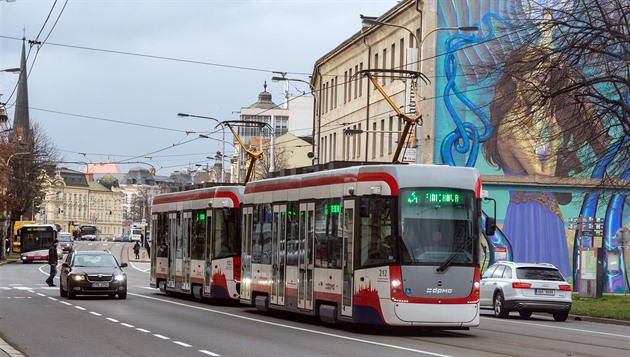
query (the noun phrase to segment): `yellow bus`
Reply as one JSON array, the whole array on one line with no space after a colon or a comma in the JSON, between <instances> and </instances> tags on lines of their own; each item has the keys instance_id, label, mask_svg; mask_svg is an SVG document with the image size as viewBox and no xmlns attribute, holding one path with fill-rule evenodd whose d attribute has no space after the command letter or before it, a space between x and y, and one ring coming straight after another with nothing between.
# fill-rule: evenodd
<instances>
[{"instance_id":1,"label":"yellow bus","mask_svg":"<svg viewBox=\"0 0 630 357\"><path fill-rule=\"evenodd\" d=\"M17 221L15 222L14 222L12 238L12 251L15 253L20 253L21 251L21 239L19 235L18 234L18 230L23 226L29 224L36 224L36 221Z\"/></svg>"}]
</instances>

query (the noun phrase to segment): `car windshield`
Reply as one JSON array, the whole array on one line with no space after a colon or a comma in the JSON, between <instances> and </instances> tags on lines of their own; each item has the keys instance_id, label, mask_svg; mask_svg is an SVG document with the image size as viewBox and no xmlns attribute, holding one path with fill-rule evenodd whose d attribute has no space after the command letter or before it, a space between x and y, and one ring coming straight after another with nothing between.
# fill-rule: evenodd
<instances>
[{"instance_id":1,"label":"car windshield","mask_svg":"<svg viewBox=\"0 0 630 357\"><path fill-rule=\"evenodd\" d=\"M533 280L565 281L562 275L557 269L550 268L529 267L523 267L516 270L518 279Z\"/></svg>"},{"instance_id":2,"label":"car windshield","mask_svg":"<svg viewBox=\"0 0 630 357\"><path fill-rule=\"evenodd\" d=\"M72 241L71 236L69 235L59 235L57 239L61 242L68 242Z\"/></svg>"},{"instance_id":3,"label":"car windshield","mask_svg":"<svg viewBox=\"0 0 630 357\"><path fill-rule=\"evenodd\" d=\"M110 255L79 255L75 257L73 266L78 267L116 267L117 265L116 261L114 257Z\"/></svg>"}]
</instances>

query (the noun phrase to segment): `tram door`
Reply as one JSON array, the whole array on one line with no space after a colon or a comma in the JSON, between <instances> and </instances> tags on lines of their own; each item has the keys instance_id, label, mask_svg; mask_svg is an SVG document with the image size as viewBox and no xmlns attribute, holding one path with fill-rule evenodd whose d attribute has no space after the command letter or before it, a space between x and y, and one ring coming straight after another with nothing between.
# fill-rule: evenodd
<instances>
[{"instance_id":1,"label":"tram door","mask_svg":"<svg viewBox=\"0 0 630 357\"><path fill-rule=\"evenodd\" d=\"M176 248L177 240L177 231L178 219L177 217L178 213L174 212L168 214L169 226L168 224L169 229L168 236L169 234L168 259L168 270L167 287L171 288L175 288L175 278L177 270L177 263L176 256L177 246Z\"/></svg>"},{"instance_id":2,"label":"tram door","mask_svg":"<svg viewBox=\"0 0 630 357\"><path fill-rule=\"evenodd\" d=\"M301 203L299 215L299 230L300 234L298 252L299 281L298 282L298 309L313 310L313 273L314 251L313 247L314 241L314 203Z\"/></svg>"},{"instance_id":3,"label":"tram door","mask_svg":"<svg viewBox=\"0 0 630 357\"><path fill-rule=\"evenodd\" d=\"M243 223L242 232L243 236L242 245L241 270L241 285L240 298L251 302L251 289L252 267L252 235L253 213L253 207L247 207L243 209Z\"/></svg>"},{"instance_id":4,"label":"tram door","mask_svg":"<svg viewBox=\"0 0 630 357\"><path fill-rule=\"evenodd\" d=\"M182 290L187 291L191 289L190 278L191 261L190 244L190 236L192 217L192 212L188 211L183 213L182 230L181 232L182 236L182 250L183 254L182 261Z\"/></svg>"},{"instance_id":5,"label":"tram door","mask_svg":"<svg viewBox=\"0 0 630 357\"><path fill-rule=\"evenodd\" d=\"M272 242L272 275L271 298L271 304L284 305L285 288L286 246L286 229L287 213L286 205L273 205Z\"/></svg>"},{"instance_id":6,"label":"tram door","mask_svg":"<svg viewBox=\"0 0 630 357\"><path fill-rule=\"evenodd\" d=\"M353 283L353 263L354 227L354 205L355 201L351 200L345 200L343 206L343 276L342 299L342 307L341 314L344 316L352 316Z\"/></svg>"},{"instance_id":7,"label":"tram door","mask_svg":"<svg viewBox=\"0 0 630 357\"><path fill-rule=\"evenodd\" d=\"M205 241L205 250L204 255L205 261L204 284L204 292L207 296L211 296L212 291L211 287L212 279L212 250L213 242L212 244L213 228L213 213L212 209L207 209L206 214Z\"/></svg>"}]
</instances>

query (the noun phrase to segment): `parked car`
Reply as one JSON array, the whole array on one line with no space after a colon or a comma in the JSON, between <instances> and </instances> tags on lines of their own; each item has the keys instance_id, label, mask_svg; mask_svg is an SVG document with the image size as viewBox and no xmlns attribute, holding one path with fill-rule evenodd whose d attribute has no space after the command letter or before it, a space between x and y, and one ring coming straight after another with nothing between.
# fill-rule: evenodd
<instances>
[{"instance_id":1,"label":"parked car","mask_svg":"<svg viewBox=\"0 0 630 357\"><path fill-rule=\"evenodd\" d=\"M495 317L502 318L507 317L511 311L517 311L521 317L527 318L531 316L533 312L551 313L556 321L565 321L568 317L572 304L572 288L557 268L553 264L539 263L520 263L501 261L490 266L482 276L480 290L480 308L493 309Z\"/></svg>"},{"instance_id":2,"label":"parked car","mask_svg":"<svg viewBox=\"0 0 630 357\"><path fill-rule=\"evenodd\" d=\"M38 261L48 261L48 249L43 249L39 250L30 251L25 253L21 253L20 256L21 261L25 264L28 263L32 263ZM59 243L57 246L57 251L58 259L62 259L63 255L63 251Z\"/></svg>"},{"instance_id":3,"label":"parked car","mask_svg":"<svg viewBox=\"0 0 630 357\"><path fill-rule=\"evenodd\" d=\"M60 275L60 296L72 299L78 295L96 295L103 294L113 298L117 295L119 299L126 299L127 293L127 276L121 268L126 267L127 263L119 264L114 255L107 251L73 251L66 256L62 265Z\"/></svg>"},{"instance_id":4,"label":"parked car","mask_svg":"<svg viewBox=\"0 0 630 357\"><path fill-rule=\"evenodd\" d=\"M130 238L128 234L123 234L122 238L122 242L129 242L130 240Z\"/></svg>"},{"instance_id":5,"label":"parked car","mask_svg":"<svg viewBox=\"0 0 630 357\"><path fill-rule=\"evenodd\" d=\"M73 236L68 232L59 232L57 238L59 242L59 246L62 248L63 252L68 252L72 251L74 243Z\"/></svg>"}]
</instances>

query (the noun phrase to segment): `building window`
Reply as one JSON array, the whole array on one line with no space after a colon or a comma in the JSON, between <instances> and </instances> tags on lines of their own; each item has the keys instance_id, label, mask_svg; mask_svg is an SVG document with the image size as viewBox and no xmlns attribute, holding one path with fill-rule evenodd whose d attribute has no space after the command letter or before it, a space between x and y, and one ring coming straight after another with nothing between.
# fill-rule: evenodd
<instances>
[{"instance_id":1,"label":"building window","mask_svg":"<svg viewBox=\"0 0 630 357\"><path fill-rule=\"evenodd\" d=\"M352 158L353 160L356 159L357 155L357 135L351 135L352 137ZM354 130L356 130L356 125L355 125L351 128Z\"/></svg>"},{"instance_id":2,"label":"building window","mask_svg":"<svg viewBox=\"0 0 630 357\"><path fill-rule=\"evenodd\" d=\"M324 105L325 113L329 112L328 111L328 103L329 85L327 81L324 85L324 94L325 92Z\"/></svg>"},{"instance_id":3,"label":"building window","mask_svg":"<svg viewBox=\"0 0 630 357\"><path fill-rule=\"evenodd\" d=\"M346 71L344 72L343 95L343 100L344 104L347 103L347 99L348 83L348 71Z\"/></svg>"},{"instance_id":4,"label":"building window","mask_svg":"<svg viewBox=\"0 0 630 357\"><path fill-rule=\"evenodd\" d=\"M333 104L333 108L335 108L337 107L338 93L338 76L335 76L333 80L334 86L333 93L334 91L333 99L334 103Z\"/></svg>"},{"instance_id":5,"label":"building window","mask_svg":"<svg viewBox=\"0 0 630 357\"><path fill-rule=\"evenodd\" d=\"M390 62L390 68L392 69L396 69L395 56L395 47L396 47L395 43L391 45ZM392 75L390 79L390 83L394 81L394 76ZM399 69L401 69L400 67Z\"/></svg>"},{"instance_id":6,"label":"building window","mask_svg":"<svg viewBox=\"0 0 630 357\"><path fill-rule=\"evenodd\" d=\"M334 161L336 157L336 148L337 150L336 144L337 142L336 133L333 133L332 136L332 144L331 157L331 161Z\"/></svg>"},{"instance_id":7,"label":"building window","mask_svg":"<svg viewBox=\"0 0 630 357\"><path fill-rule=\"evenodd\" d=\"M362 134L358 134L357 137L358 137L357 142L357 158L360 158L361 156L361 142ZM357 130L361 130L361 124L358 124Z\"/></svg>"},{"instance_id":8,"label":"building window","mask_svg":"<svg viewBox=\"0 0 630 357\"><path fill-rule=\"evenodd\" d=\"M406 67L404 61L405 55L404 38L402 38L400 39L399 58L399 65L400 69L406 69Z\"/></svg>"},{"instance_id":9,"label":"building window","mask_svg":"<svg viewBox=\"0 0 630 357\"><path fill-rule=\"evenodd\" d=\"M375 159L376 155L376 141L377 135L376 137L377 125L375 121L372 126L372 133L373 131L372 140L372 159Z\"/></svg>"},{"instance_id":10,"label":"building window","mask_svg":"<svg viewBox=\"0 0 630 357\"><path fill-rule=\"evenodd\" d=\"M364 80L361 76L361 78L358 78L359 84L359 91L358 96L361 97L362 95L362 85ZM359 65L359 70L362 71L363 71L363 63L362 61Z\"/></svg>"},{"instance_id":11,"label":"building window","mask_svg":"<svg viewBox=\"0 0 630 357\"><path fill-rule=\"evenodd\" d=\"M349 75L348 92L348 101L351 101L352 95L352 83L353 79L352 72L353 74L352 69L349 69Z\"/></svg>"},{"instance_id":12,"label":"building window","mask_svg":"<svg viewBox=\"0 0 630 357\"><path fill-rule=\"evenodd\" d=\"M390 155L392 154L393 136L393 118L391 115L389 118L389 129L388 138L389 136L388 145L388 154Z\"/></svg>"},{"instance_id":13,"label":"building window","mask_svg":"<svg viewBox=\"0 0 630 357\"><path fill-rule=\"evenodd\" d=\"M354 98L356 99L358 95L358 86L361 79L360 78L358 74L358 66L355 66L355 77L356 77L354 81Z\"/></svg>"},{"instance_id":14,"label":"building window","mask_svg":"<svg viewBox=\"0 0 630 357\"><path fill-rule=\"evenodd\" d=\"M376 53L374 55L374 69L377 70L378 70L379 59L379 55L380 54ZM372 89L376 90L377 89L376 86Z\"/></svg>"},{"instance_id":15,"label":"building window","mask_svg":"<svg viewBox=\"0 0 630 357\"><path fill-rule=\"evenodd\" d=\"M383 157L384 155L384 151L385 125L385 121L383 118L381 121L381 128L380 130L381 132L379 136L380 138L380 157Z\"/></svg>"},{"instance_id":16,"label":"building window","mask_svg":"<svg viewBox=\"0 0 630 357\"><path fill-rule=\"evenodd\" d=\"M387 69L387 49L383 49L382 66L383 70ZM382 80L381 79L382 85L384 85L386 84L386 80L387 74L385 73L383 73Z\"/></svg>"}]
</instances>

